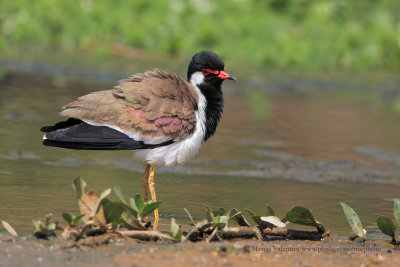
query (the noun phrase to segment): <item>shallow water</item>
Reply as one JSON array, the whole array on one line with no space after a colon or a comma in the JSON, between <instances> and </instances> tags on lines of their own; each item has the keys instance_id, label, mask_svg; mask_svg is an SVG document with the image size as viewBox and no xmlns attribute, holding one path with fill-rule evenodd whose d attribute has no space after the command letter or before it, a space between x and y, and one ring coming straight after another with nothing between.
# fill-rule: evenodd
<instances>
[{"instance_id":1,"label":"shallow water","mask_svg":"<svg viewBox=\"0 0 400 267\"><path fill-rule=\"evenodd\" d=\"M399 114L391 111L383 104L366 101L350 101L333 92L306 94L283 92L265 93L261 90L256 91L251 84L241 83L241 91L238 95L231 84L226 83L224 89L227 93L224 114L215 136L203 146L198 156L183 167L160 168L156 176L158 200L163 201L161 208L161 227L167 228L171 215L183 223L188 221L182 208L187 208L195 218L201 218L204 210L202 202L214 208L248 208L262 214L266 202L275 208L279 216L296 204L310 208L318 219L335 234L351 234L339 202L346 202L358 212L367 230L376 230L375 220L378 215L388 215L392 217L393 198L399 198L400 167ZM126 196L141 192L141 177L145 164L134 159L131 152L74 151L41 146L42 135L39 130L41 126L54 123L61 119L57 114L61 106L90 91L110 88L112 84L95 82L83 79L77 80L66 80L16 72L5 72L0 81L0 219L6 220L20 232L31 232L31 219L43 219L47 213L52 212L61 220L61 212L79 213L71 184L74 177L80 176L86 180L89 187L99 192L109 187L120 186Z\"/></svg>"}]
</instances>

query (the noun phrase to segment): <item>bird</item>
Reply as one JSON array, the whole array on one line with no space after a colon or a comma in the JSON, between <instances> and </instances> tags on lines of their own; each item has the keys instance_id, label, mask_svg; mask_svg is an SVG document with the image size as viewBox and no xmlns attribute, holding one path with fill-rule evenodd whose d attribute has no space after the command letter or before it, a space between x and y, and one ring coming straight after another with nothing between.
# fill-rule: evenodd
<instances>
[{"instance_id":1,"label":"bird","mask_svg":"<svg viewBox=\"0 0 400 267\"><path fill-rule=\"evenodd\" d=\"M134 74L129 78L120 80L111 90L95 91L86 95L79 97L74 101L62 107L60 114L67 119L50 126L45 126L40 129L44 134L42 143L46 146L80 150L134 150L135 156L145 161L146 165L142 180L143 197L146 202L149 188L152 201L156 201L155 178L156 166L168 166L181 165L196 155L200 149L203 142L207 141L215 132L223 111L224 101L221 85L226 80L237 80L225 71L225 65L222 59L215 53L211 51L202 51L195 54L188 65L187 74L187 81L178 75L160 69L156 69ZM157 208L154 215L153 229L157 229L159 217Z\"/></svg>"}]
</instances>

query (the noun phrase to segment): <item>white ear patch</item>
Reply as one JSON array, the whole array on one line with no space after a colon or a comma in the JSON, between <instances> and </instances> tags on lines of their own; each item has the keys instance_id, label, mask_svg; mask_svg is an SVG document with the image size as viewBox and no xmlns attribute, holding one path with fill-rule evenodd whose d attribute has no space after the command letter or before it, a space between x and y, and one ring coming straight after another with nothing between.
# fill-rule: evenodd
<instances>
[{"instance_id":1,"label":"white ear patch","mask_svg":"<svg viewBox=\"0 0 400 267\"><path fill-rule=\"evenodd\" d=\"M190 79L190 83L195 86L200 85L204 80L204 76L202 72L198 71L193 73Z\"/></svg>"}]
</instances>

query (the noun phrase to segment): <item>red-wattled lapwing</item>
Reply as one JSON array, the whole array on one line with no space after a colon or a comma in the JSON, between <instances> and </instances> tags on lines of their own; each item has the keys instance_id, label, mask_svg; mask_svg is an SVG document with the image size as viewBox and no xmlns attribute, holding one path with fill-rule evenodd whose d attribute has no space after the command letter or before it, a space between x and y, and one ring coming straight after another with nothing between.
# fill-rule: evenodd
<instances>
[{"instance_id":1,"label":"red-wattled lapwing","mask_svg":"<svg viewBox=\"0 0 400 267\"><path fill-rule=\"evenodd\" d=\"M171 166L184 163L198 152L202 143L214 134L223 109L223 95L220 87L225 79L237 80L232 76L225 72L224 63L218 55L209 51L203 51L194 55L188 67L187 76L189 83L178 75L157 69L140 74L135 74L130 78L122 80L111 90L99 91L80 97L75 101L64 106L60 114L69 118L52 126L41 127L41 131L46 132L43 138L43 145L73 149L90 150L137 150L134 154L148 162L142 179L144 197L147 202L147 187L149 187L152 200L156 201L154 177L156 165ZM158 227L158 210L155 210L154 230Z\"/></svg>"}]
</instances>

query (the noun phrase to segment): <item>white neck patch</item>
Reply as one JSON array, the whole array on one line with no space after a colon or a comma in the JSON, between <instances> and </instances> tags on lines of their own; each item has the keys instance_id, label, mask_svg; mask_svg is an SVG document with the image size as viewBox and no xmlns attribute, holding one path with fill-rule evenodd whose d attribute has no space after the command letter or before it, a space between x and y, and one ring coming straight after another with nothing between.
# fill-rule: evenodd
<instances>
[{"instance_id":1,"label":"white neck patch","mask_svg":"<svg viewBox=\"0 0 400 267\"><path fill-rule=\"evenodd\" d=\"M198 71L196 72L195 72L191 75L190 82L192 85L197 86L204 82L204 76L202 72Z\"/></svg>"}]
</instances>

